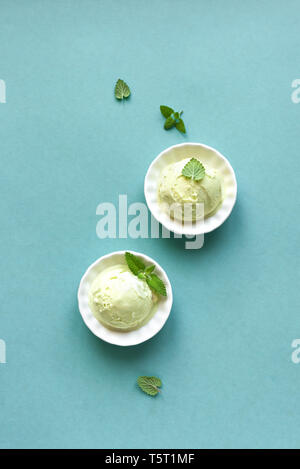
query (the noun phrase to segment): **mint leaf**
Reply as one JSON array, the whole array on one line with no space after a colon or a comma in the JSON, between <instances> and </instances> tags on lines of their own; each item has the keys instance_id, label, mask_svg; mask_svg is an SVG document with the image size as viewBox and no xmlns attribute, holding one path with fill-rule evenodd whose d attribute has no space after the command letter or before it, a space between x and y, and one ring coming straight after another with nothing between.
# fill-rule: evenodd
<instances>
[{"instance_id":1,"label":"mint leaf","mask_svg":"<svg viewBox=\"0 0 300 469\"><path fill-rule=\"evenodd\" d=\"M186 131L184 123L181 117L184 111L176 112L171 108L167 106L161 104L160 109L162 114L166 119L165 123L164 124L164 128L167 130L171 129L174 125L181 133L186 133Z\"/></svg>"},{"instance_id":2,"label":"mint leaf","mask_svg":"<svg viewBox=\"0 0 300 469\"><path fill-rule=\"evenodd\" d=\"M126 252L125 255L125 259L128 266L134 275L138 275L140 272L145 270L145 265L138 257L133 254L129 252Z\"/></svg>"},{"instance_id":3,"label":"mint leaf","mask_svg":"<svg viewBox=\"0 0 300 469\"><path fill-rule=\"evenodd\" d=\"M160 108L162 115L166 118L170 117L171 115L174 111L173 109L167 106L161 105Z\"/></svg>"},{"instance_id":4,"label":"mint leaf","mask_svg":"<svg viewBox=\"0 0 300 469\"><path fill-rule=\"evenodd\" d=\"M167 296L166 288L162 280L155 274L149 274L151 275L147 275L146 281L149 287L155 291L163 296Z\"/></svg>"},{"instance_id":5,"label":"mint leaf","mask_svg":"<svg viewBox=\"0 0 300 469\"><path fill-rule=\"evenodd\" d=\"M122 100L123 98L127 98L130 96L131 92L129 86L123 80L119 79L118 79L117 83L116 83L114 92L115 94L116 99Z\"/></svg>"},{"instance_id":6,"label":"mint leaf","mask_svg":"<svg viewBox=\"0 0 300 469\"><path fill-rule=\"evenodd\" d=\"M174 126L175 124L175 120L171 116L167 118L165 122L164 127L167 131L168 130Z\"/></svg>"},{"instance_id":7,"label":"mint leaf","mask_svg":"<svg viewBox=\"0 0 300 469\"><path fill-rule=\"evenodd\" d=\"M186 131L184 123L182 119L180 118L178 122L177 122L175 126L176 126L177 130L178 130L183 133L186 133Z\"/></svg>"},{"instance_id":8,"label":"mint leaf","mask_svg":"<svg viewBox=\"0 0 300 469\"><path fill-rule=\"evenodd\" d=\"M153 272L155 268L155 266L153 265L149 265L151 266L146 267L145 272L147 274L149 274Z\"/></svg>"},{"instance_id":9,"label":"mint leaf","mask_svg":"<svg viewBox=\"0 0 300 469\"><path fill-rule=\"evenodd\" d=\"M189 162L186 164L182 170L182 175L186 177L187 178L197 181L199 181L203 179L205 175L205 169L201 162L197 159L195 158L191 158Z\"/></svg>"},{"instance_id":10,"label":"mint leaf","mask_svg":"<svg viewBox=\"0 0 300 469\"><path fill-rule=\"evenodd\" d=\"M161 392L159 388L160 387L162 386L162 383L160 379L156 377L140 376L137 380L138 385L141 389L144 392L149 395L154 396L158 394L158 392Z\"/></svg>"}]
</instances>

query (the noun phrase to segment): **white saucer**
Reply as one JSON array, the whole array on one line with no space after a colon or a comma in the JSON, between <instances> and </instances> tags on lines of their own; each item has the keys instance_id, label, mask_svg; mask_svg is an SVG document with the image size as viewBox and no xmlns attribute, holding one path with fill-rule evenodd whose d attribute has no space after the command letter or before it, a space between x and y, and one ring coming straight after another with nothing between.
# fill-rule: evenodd
<instances>
[{"instance_id":1,"label":"white saucer","mask_svg":"<svg viewBox=\"0 0 300 469\"><path fill-rule=\"evenodd\" d=\"M145 176L144 189L145 196L148 207L154 217L164 226L170 231L182 235L200 235L214 230L220 226L229 216L235 204L237 195L237 184L234 171L228 160L215 149L206 145L198 143L184 143L169 147L158 155L151 164ZM170 218L163 210L158 201L158 186L161 174L166 166L184 159L195 157L200 159L204 166L216 170L222 181L222 190L224 198L222 203L215 214L203 220L189 224L185 226L178 220Z\"/></svg>"},{"instance_id":2,"label":"white saucer","mask_svg":"<svg viewBox=\"0 0 300 469\"><path fill-rule=\"evenodd\" d=\"M171 284L165 272L156 261L143 254L131 251L135 255L142 258L146 265L151 264L155 265L155 272L163 281L166 287L167 293L167 297L159 296L159 300L157 310L148 323L139 329L128 332L118 332L107 329L95 318L89 306L88 299L88 294L92 283L96 276L103 270L116 264L125 263L125 251L117 251L104 256L95 261L87 270L81 279L78 291L78 304L81 315L87 327L99 338L109 343L121 346L127 346L136 345L146 341L158 333L164 325L168 318L171 310L173 300Z\"/></svg>"}]
</instances>

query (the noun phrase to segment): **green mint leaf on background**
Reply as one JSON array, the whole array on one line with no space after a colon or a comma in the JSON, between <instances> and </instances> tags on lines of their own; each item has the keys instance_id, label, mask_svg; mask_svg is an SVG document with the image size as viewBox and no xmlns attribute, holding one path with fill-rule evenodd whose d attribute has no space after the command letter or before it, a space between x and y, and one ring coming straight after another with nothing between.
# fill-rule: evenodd
<instances>
[{"instance_id":1,"label":"green mint leaf on background","mask_svg":"<svg viewBox=\"0 0 300 469\"><path fill-rule=\"evenodd\" d=\"M177 122L175 126L176 126L177 130L178 130L183 133L186 133L186 131L184 123L182 119L180 118L178 122Z\"/></svg>"},{"instance_id":2,"label":"green mint leaf on background","mask_svg":"<svg viewBox=\"0 0 300 469\"><path fill-rule=\"evenodd\" d=\"M176 112L171 108L167 106L161 104L160 109L162 114L166 119L164 126L165 129L168 130L175 126L180 132L185 133L186 133L186 129L183 121L181 117L183 113L183 111L179 112Z\"/></svg>"},{"instance_id":3,"label":"green mint leaf on background","mask_svg":"<svg viewBox=\"0 0 300 469\"><path fill-rule=\"evenodd\" d=\"M138 385L141 389L142 391L151 396L154 396L158 394L158 392L161 392L159 388L160 387L162 386L162 383L160 379L156 377L140 376L137 380Z\"/></svg>"},{"instance_id":4,"label":"green mint leaf on background","mask_svg":"<svg viewBox=\"0 0 300 469\"><path fill-rule=\"evenodd\" d=\"M205 169L201 162L197 159L195 158L191 158L189 162L186 164L182 170L182 175L193 180L198 181L202 180L204 178L205 174Z\"/></svg>"},{"instance_id":5,"label":"green mint leaf on background","mask_svg":"<svg viewBox=\"0 0 300 469\"><path fill-rule=\"evenodd\" d=\"M171 116L167 118L165 122L164 127L167 131L168 130L174 126L176 121L175 122L175 118L174 120Z\"/></svg>"},{"instance_id":6,"label":"green mint leaf on background","mask_svg":"<svg viewBox=\"0 0 300 469\"><path fill-rule=\"evenodd\" d=\"M174 114L174 110L171 108L167 106L161 105L160 108L162 115L166 118L170 117L173 112Z\"/></svg>"},{"instance_id":7,"label":"green mint leaf on background","mask_svg":"<svg viewBox=\"0 0 300 469\"><path fill-rule=\"evenodd\" d=\"M144 271L146 266L145 265L138 257L133 254L129 252L126 252L125 255L125 259L128 266L134 275L138 275L141 271Z\"/></svg>"},{"instance_id":8,"label":"green mint leaf on background","mask_svg":"<svg viewBox=\"0 0 300 469\"><path fill-rule=\"evenodd\" d=\"M146 281L149 287L158 293L163 296L167 296L166 288L163 282L157 275L152 273L153 274L147 275Z\"/></svg>"},{"instance_id":9,"label":"green mint leaf on background","mask_svg":"<svg viewBox=\"0 0 300 469\"><path fill-rule=\"evenodd\" d=\"M116 99L122 100L123 98L127 98L130 96L131 92L129 87L123 80L119 79L118 79L117 83L116 83L114 92L115 94Z\"/></svg>"}]
</instances>

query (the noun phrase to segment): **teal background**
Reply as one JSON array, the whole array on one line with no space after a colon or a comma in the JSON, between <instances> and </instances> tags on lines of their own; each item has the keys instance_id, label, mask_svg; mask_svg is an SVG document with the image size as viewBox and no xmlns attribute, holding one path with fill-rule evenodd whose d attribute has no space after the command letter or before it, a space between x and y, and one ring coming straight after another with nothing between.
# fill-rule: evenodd
<instances>
[{"instance_id":1,"label":"teal background","mask_svg":"<svg viewBox=\"0 0 300 469\"><path fill-rule=\"evenodd\" d=\"M291 341L300 336L299 307L299 179L300 175L299 138L300 105L291 103L292 81L300 76L299 1L180 0L43 0L0 0L0 77L7 85L7 104L0 104L1 286L0 338L7 342L7 364L0 364L0 446L4 448L250 448L300 448L299 401L300 366L291 362ZM143 178L150 163L163 148L186 141L202 142L218 149L229 159L237 174L238 201L232 214L222 227L205 237L205 246L198 251L185 250L183 239L99 239L96 234L96 206L105 201L117 203L118 194L128 194L129 202L144 201ZM156 337L142 345L124 349L101 342L86 328L78 311L76 295L80 279L88 265L102 255L118 249L134 249L155 258L167 272L174 288L174 306L166 326ZM160 103L183 110L188 135L164 131ZM163 381L163 393L153 399L141 393L134 382L139 374L159 375ZM113 98L114 82L121 76L132 88L132 98L123 104Z\"/></svg>"}]
</instances>

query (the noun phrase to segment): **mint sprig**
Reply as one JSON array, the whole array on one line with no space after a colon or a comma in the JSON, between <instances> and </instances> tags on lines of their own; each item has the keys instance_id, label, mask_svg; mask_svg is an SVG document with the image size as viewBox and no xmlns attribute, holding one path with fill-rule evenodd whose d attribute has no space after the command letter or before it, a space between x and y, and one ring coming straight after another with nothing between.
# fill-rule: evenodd
<instances>
[{"instance_id":1,"label":"mint sprig","mask_svg":"<svg viewBox=\"0 0 300 469\"><path fill-rule=\"evenodd\" d=\"M199 181L203 179L205 175L205 168L199 160L195 158L191 158L187 164L186 164L182 170L182 175L186 177L187 178L197 181Z\"/></svg>"},{"instance_id":2,"label":"mint sprig","mask_svg":"<svg viewBox=\"0 0 300 469\"><path fill-rule=\"evenodd\" d=\"M166 119L164 125L164 129L168 130L175 126L180 132L185 133L186 133L185 125L181 116L183 113L183 111L179 112L175 112L172 108L164 105L160 105L160 110L162 114Z\"/></svg>"},{"instance_id":3,"label":"mint sprig","mask_svg":"<svg viewBox=\"0 0 300 469\"><path fill-rule=\"evenodd\" d=\"M149 395L154 396L158 394L158 392L162 391L158 388L162 386L162 383L160 379L156 377L140 376L137 380L138 385L141 389L144 392Z\"/></svg>"},{"instance_id":4,"label":"mint sprig","mask_svg":"<svg viewBox=\"0 0 300 469\"><path fill-rule=\"evenodd\" d=\"M131 92L129 87L126 82L120 79L118 79L117 83L116 83L114 91L115 97L117 99L122 100L123 98L127 98L130 96Z\"/></svg>"},{"instance_id":5,"label":"mint sprig","mask_svg":"<svg viewBox=\"0 0 300 469\"><path fill-rule=\"evenodd\" d=\"M153 272L155 269L155 265L150 265L146 267L144 263L142 262L140 258L129 252L125 252L125 258L126 262L131 272L139 278L146 281L149 287L157 293L163 296L167 296L166 288L164 282Z\"/></svg>"}]
</instances>

